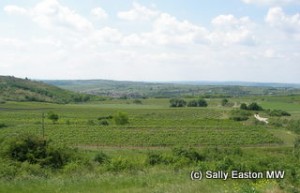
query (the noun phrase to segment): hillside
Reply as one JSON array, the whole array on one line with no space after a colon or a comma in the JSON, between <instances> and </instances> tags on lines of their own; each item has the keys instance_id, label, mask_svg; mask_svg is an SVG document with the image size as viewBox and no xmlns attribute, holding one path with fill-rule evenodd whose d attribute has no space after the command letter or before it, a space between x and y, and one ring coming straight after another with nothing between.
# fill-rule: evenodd
<instances>
[{"instance_id":1,"label":"hillside","mask_svg":"<svg viewBox=\"0 0 300 193\"><path fill-rule=\"evenodd\" d=\"M57 86L64 89L77 92L96 95L105 96L116 98L135 98L154 97L158 98L162 97L164 98L184 96L192 97L195 96L218 97L226 96L230 97L245 96L252 95L250 96L273 95L287 95L300 94L300 85L295 84L265 83L230 82L172 82L168 83L148 82L119 81L107 80L44 80L45 83Z\"/></svg>"},{"instance_id":2,"label":"hillside","mask_svg":"<svg viewBox=\"0 0 300 193\"><path fill-rule=\"evenodd\" d=\"M22 79L10 76L0 76L0 101L33 101L44 102L59 103L80 102L89 100L89 96L84 94L80 94L65 90L52 85L49 85L42 82L34 81L27 79Z\"/></svg>"}]
</instances>

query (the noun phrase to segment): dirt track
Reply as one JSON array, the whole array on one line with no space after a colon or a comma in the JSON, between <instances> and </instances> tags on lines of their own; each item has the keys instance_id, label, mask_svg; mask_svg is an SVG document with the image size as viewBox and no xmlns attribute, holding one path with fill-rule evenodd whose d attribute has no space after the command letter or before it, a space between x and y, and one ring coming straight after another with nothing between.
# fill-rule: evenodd
<instances>
[{"instance_id":1,"label":"dirt track","mask_svg":"<svg viewBox=\"0 0 300 193\"><path fill-rule=\"evenodd\" d=\"M266 124L270 123L268 121L268 118L265 118L261 117L257 114L255 114L254 117L258 120L262 122L265 122Z\"/></svg>"}]
</instances>

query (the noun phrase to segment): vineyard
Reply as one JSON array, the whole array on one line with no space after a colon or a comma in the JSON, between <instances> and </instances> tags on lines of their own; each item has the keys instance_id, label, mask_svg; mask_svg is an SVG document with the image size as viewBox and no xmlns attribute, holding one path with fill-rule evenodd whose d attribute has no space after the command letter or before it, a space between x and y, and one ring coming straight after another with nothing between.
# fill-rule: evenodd
<instances>
[{"instance_id":1,"label":"vineyard","mask_svg":"<svg viewBox=\"0 0 300 193\"><path fill-rule=\"evenodd\" d=\"M75 148L77 153L75 160L70 162L58 171L49 170L38 165L26 165L27 162L13 166L6 160L2 160L0 172L0 192L31 192L35 190L50 192L55 188L59 192L74 192L76 187L79 192L98 192L99 187L104 192L138 192L151 189L166 192L174 192L177 183L177 192L194 192L200 188L204 190L216 192L221 188L227 191L241 193L255 189L255 192L295 192L299 186L299 165L295 153L294 142L298 135L288 128L289 121L298 120L300 112L300 104L296 97L282 97L255 97L233 98L229 99L233 106L221 106L221 99L208 99L208 107L194 107L170 108L167 99L143 99L140 104L134 104L131 99L124 100L118 99L99 102L75 104L56 104L32 102L7 102L0 105L1 120L0 137L1 142L25 133L41 137L58 146ZM243 170L255 170L284 169L288 173L284 181L253 181L249 180L224 182L207 180L200 183L193 183L189 178L189 171L196 168L204 169L229 171L235 168ZM251 100L261 104L263 108L287 110L292 115L288 117L269 117L271 124L264 124L257 121L253 116L254 112L248 112L249 116L246 121L237 121L230 119L232 111L237 111L242 101L250 104ZM114 119L121 112L128 117L128 124L117 124ZM52 113L58 115L58 121L51 120L48 115ZM51 185L43 187L39 185L45 181ZM14 179L14 186L6 179ZM268 116L267 112L260 112L264 116ZM63 179L64 186L57 181ZM70 180L68 176L74 176Z\"/></svg>"}]
</instances>

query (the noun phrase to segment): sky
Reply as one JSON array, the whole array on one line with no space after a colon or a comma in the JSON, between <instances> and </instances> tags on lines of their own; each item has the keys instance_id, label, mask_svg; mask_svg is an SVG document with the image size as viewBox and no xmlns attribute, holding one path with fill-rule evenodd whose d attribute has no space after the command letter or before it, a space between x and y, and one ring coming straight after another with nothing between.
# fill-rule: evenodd
<instances>
[{"instance_id":1,"label":"sky","mask_svg":"<svg viewBox=\"0 0 300 193\"><path fill-rule=\"evenodd\" d=\"M300 0L211 0L207 1L191 0L88 0L82 1L62 0L0 0L0 75L9 75L23 78L42 79L99 79L145 81L240 81L261 82L300 83Z\"/></svg>"}]
</instances>

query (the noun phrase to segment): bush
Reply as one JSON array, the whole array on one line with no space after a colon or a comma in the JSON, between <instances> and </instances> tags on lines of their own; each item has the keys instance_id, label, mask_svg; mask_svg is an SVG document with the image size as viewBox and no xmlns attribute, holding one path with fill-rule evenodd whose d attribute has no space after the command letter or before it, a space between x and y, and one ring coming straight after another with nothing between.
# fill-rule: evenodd
<instances>
[{"instance_id":1,"label":"bush","mask_svg":"<svg viewBox=\"0 0 300 193\"><path fill-rule=\"evenodd\" d=\"M99 125L106 126L110 125L108 124L110 123L106 120L101 120L99 123Z\"/></svg>"},{"instance_id":2,"label":"bush","mask_svg":"<svg viewBox=\"0 0 300 193\"><path fill-rule=\"evenodd\" d=\"M300 134L300 120L292 120L290 121L289 122L287 128L292 131L298 134Z\"/></svg>"},{"instance_id":3,"label":"bush","mask_svg":"<svg viewBox=\"0 0 300 193\"><path fill-rule=\"evenodd\" d=\"M60 168L70 160L72 154L72 150L68 148L64 147L58 147L50 146L48 141L33 135L29 135L19 135L6 140L5 140L1 146L2 147L2 151L3 156L9 159L19 162L27 162L31 164L37 164L43 167Z\"/></svg>"},{"instance_id":4,"label":"bush","mask_svg":"<svg viewBox=\"0 0 300 193\"><path fill-rule=\"evenodd\" d=\"M221 104L222 106L226 106L228 103L229 102L228 99L224 98L223 100L222 98Z\"/></svg>"},{"instance_id":5,"label":"bush","mask_svg":"<svg viewBox=\"0 0 300 193\"><path fill-rule=\"evenodd\" d=\"M247 110L256 111L260 111L264 109L256 103L252 103L249 105L248 106L244 103L242 103L240 107L241 110Z\"/></svg>"},{"instance_id":6,"label":"bush","mask_svg":"<svg viewBox=\"0 0 300 193\"><path fill-rule=\"evenodd\" d=\"M243 102L240 106L240 109L243 110L248 110L248 108L246 104L244 103Z\"/></svg>"},{"instance_id":7,"label":"bush","mask_svg":"<svg viewBox=\"0 0 300 193\"><path fill-rule=\"evenodd\" d=\"M87 123L87 125L95 125L95 122L92 120L88 120Z\"/></svg>"},{"instance_id":8,"label":"bush","mask_svg":"<svg viewBox=\"0 0 300 193\"><path fill-rule=\"evenodd\" d=\"M243 110L233 110L230 112L230 116L229 118L230 120L239 121L244 121L249 119L249 116L251 116L251 113Z\"/></svg>"},{"instance_id":9,"label":"bush","mask_svg":"<svg viewBox=\"0 0 300 193\"><path fill-rule=\"evenodd\" d=\"M170 107L185 107L187 103L186 102L185 100L181 99L172 99L168 102L170 102Z\"/></svg>"},{"instance_id":10,"label":"bush","mask_svg":"<svg viewBox=\"0 0 300 193\"><path fill-rule=\"evenodd\" d=\"M17 174L18 168L17 166L6 161L2 160L1 159L0 157L0 179L4 179L9 180L13 179Z\"/></svg>"},{"instance_id":11,"label":"bush","mask_svg":"<svg viewBox=\"0 0 300 193\"><path fill-rule=\"evenodd\" d=\"M58 114L56 114L53 112L49 112L48 115L48 119L52 120L53 124L57 122L59 118Z\"/></svg>"},{"instance_id":12,"label":"bush","mask_svg":"<svg viewBox=\"0 0 300 193\"><path fill-rule=\"evenodd\" d=\"M134 164L130 162L126 159L120 157L118 158L112 159L110 163L108 165L108 169L107 167L108 171L110 171L119 172L125 170L133 170L134 168Z\"/></svg>"},{"instance_id":13,"label":"bush","mask_svg":"<svg viewBox=\"0 0 300 193\"><path fill-rule=\"evenodd\" d=\"M196 100L191 100L193 101L189 101L187 105L189 107L197 107L198 105Z\"/></svg>"},{"instance_id":14,"label":"bush","mask_svg":"<svg viewBox=\"0 0 300 193\"><path fill-rule=\"evenodd\" d=\"M113 116L111 115L107 116L98 117L98 120L101 120L108 119L106 120L113 119Z\"/></svg>"},{"instance_id":15,"label":"bush","mask_svg":"<svg viewBox=\"0 0 300 193\"><path fill-rule=\"evenodd\" d=\"M93 160L94 161L100 164L108 163L110 162L110 158L104 153L102 152L97 153L94 157Z\"/></svg>"},{"instance_id":16,"label":"bush","mask_svg":"<svg viewBox=\"0 0 300 193\"><path fill-rule=\"evenodd\" d=\"M129 121L128 114L124 112L118 112L117 115L114 116L114 120L117 125L124 125L129 123Z\"/></svg>"},{"instance_id":17,"label":"bush","mask_svg":"<svg viewBox=\"0 0 300 193\"><path fill-rule=\"evenodd\" d=\"M245 121L249 119L247 116L233 116L229 118L230 120L237 121Z\"/></svg>"},{"instance_id":18,"label":"bush","mask_svg":"<svg viewBox=\"0 0 300 193\"><path fill-rule=\"evenodd\" d=\"M206 101L207 100L201 99L200 99L196 102L198 103L198 107L207 107L208 105Z\"/></svg>"},{"instance_id":19,"label":"bush","mask_svg":"<svg viewBox=\"0 0 300 193\"><path fill-rule=\"evenodd\" d=\"M3 123L0 123L0 128L4 128L8 126L7 125Z\"/></svg>"},{"instance_id":20,"label":"bush","mask_svg":"<svg viewBox=\"0 0 300 193\"><path fill-rule=\"evenodd\" d=\"M279 117L284 116L291 116L291 114L285 111L281 110L271 110L273 111L269 110L267 112L269 116L275 116Z\"/></svg>"},{"instance_id":21,"label":"bush","mask_svg":"<svg viewBox=\"0 0 300 193\"><path fill-rule=\"evenodd\" d=\"M203 99L199 99L197 100L193 100L188 102L187 106L190 107L207 107L208 106L207 102Z\"/></svg>"},{"instance_id":22,"label":"bush","mask_svg":"<svg viewBox=\"0 0 300 193\"><path fill-rule=\"evenodd\" d=\"M258 111L260 111L264 109L256 103L250 103L252 104L248 105L247 110Z\"/></svg>"},{"instance_id":23,"label":"bush","mask_svg":"<svg viewBox=\"0 0 300 193\"><path fill-rule=\"evenodd\" d=\"M142 104L142 101L138 99L136 99L132 102L135 104Z\"/></svg>"},{"instance_id":24,"label":"bush","mask_svg":"<svg viewBox=\"0 0 300 193\"><path fill-rule=\"evenodd\" d=\"M147 158L146 163L150 165L155 165L163 163L163 158L160 154L152 153L153 152L149 153L148 154Z\"/></svg>"},{"instance_id":25,"label":"bush","mask_svg":"<svg viewBox=\"0 0 300 193\"><path fill-rule=\"evenodd\" d=\"M190 149L178 148L174 148L172 151L174 156L180 157L182 158L186 158L191 161L197 162L200 161L204 161L205 159L206 158L198 153L198 152L191 148Z\"/></svg>"}]
</instances>

